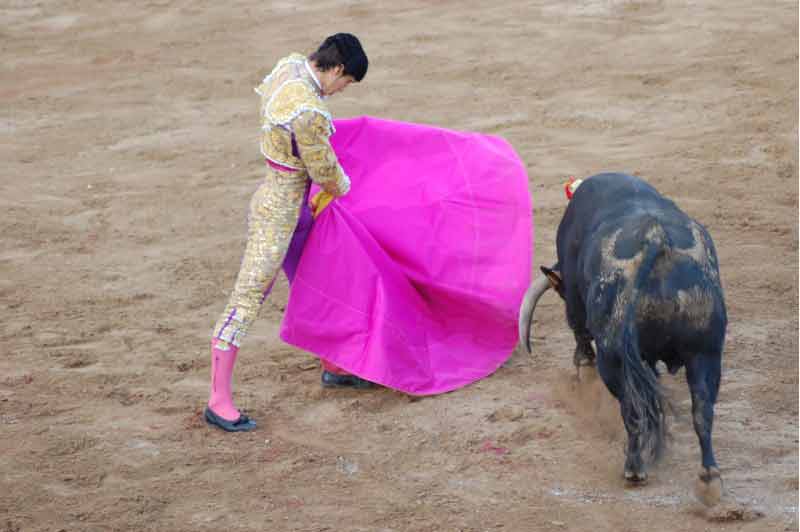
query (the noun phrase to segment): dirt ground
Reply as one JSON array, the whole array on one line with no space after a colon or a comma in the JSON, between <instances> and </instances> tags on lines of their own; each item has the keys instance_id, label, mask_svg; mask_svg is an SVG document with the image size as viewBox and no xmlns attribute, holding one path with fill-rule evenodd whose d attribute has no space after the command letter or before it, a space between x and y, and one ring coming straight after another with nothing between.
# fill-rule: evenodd
<instances>
[{"instance_id":1,"label":"dirt ground","mask_svg":"<svg viewBox=\"0 0 800 532\"><path fill-rule=\"evenodd\" d=\"M5 0L0 3L0 233L0 531L567 531L796 531L798 520L798 8L796 2L612 0L455 2L411 1L232 2L144 0L137 2ZM210 330L228 295L243 251L246 203L262 177L257 96L251 90L279 57L293 51L310 52L326 34L346 30L359 34L372 61L366 80L329 101L335 117L370 115L501 135L512 143L527 166L535 209L536 265L553 262L555 230L566 203L560 184L567 178L616 169L643 176L708 227L717 245L730 319L714 436L726 490L720 506L706 511L691 494L700 464L683 373L664 379L678 407L669 452L645 488L631 489L622 481L623 431L614 401L590 372L579 382L571 365L574 344L557 295L547 294L537 311L533 357L517 353L493 376L454 393L419 399L384 389L366 392L321 390L315 357L279 342L277 333L288 289L283 277L241 353L235 383L238 403L262 424L256 433L231 435L207 428L200 418L208 387Z\"/></svg>"}]
</instances>

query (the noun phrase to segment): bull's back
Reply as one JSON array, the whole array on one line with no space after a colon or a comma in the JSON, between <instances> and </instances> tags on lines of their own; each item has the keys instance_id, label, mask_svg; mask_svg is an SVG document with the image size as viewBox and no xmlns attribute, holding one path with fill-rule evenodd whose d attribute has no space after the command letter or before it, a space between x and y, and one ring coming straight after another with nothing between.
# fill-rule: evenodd
<instances>
[{"instance_id":1,"label":"bull's back","mask_svg":"<svg viewBox=\"0 0 800 532\"><path fill-rule=\"evenodd\" d=\"M637 328L645 351L657 358L668 359L670 353L703 352L719 352L722 347L727 321L726 310L717 272L710 276L708 264L698 260L681 248L674 247L665 251L656 261L652 270L637 289L638 294L634 300Z\"/></svg>"},{"instance_id":2,"label":"bull's back","mask_svg":"<svg viewBox=\"0 0 800 532\"><path fill-rule=\"evenodd\" d=\"M557 246L560 260L567 254L578 252L586 239L592 238L605 222L621 218L646 205L653 209L657 209L658 205L673 206L672 202L661 196L655 188L639 178L621 173L602 173L584 179L567 206L557 231ZM568 250L568 244L573 248Z\"/></svg>"}]
</instances>

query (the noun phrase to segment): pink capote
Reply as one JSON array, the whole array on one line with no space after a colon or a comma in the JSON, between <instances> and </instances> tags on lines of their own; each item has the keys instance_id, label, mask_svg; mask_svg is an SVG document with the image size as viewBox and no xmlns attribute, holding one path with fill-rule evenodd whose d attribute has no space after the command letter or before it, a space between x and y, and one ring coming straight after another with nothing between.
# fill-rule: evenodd
<instances>
[{"instance_id":1,"label":"pink capote","mask_svg":"<svg viewBox=\"0 0 800 532\"><path fill-rule=\"evenodd\" d=\"M331 143L353 184L350 193L332 202L314 222L293 277L289 299L281 329L282 339L363 378L410 394L427 395L454 390L491 374L510 357L517 340L517 311L530 281L533 225L526 170L511 146L503 138L367 117L336 121Z\"/></svg>"}]
</instances>

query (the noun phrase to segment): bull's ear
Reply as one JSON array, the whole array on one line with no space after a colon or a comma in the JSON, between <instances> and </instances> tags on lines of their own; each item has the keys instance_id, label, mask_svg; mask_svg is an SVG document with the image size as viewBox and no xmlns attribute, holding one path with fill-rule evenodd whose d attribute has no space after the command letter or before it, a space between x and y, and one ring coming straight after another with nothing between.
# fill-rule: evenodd
<instances>
[{"instance_id":1,"label":"bull's ear","mask_svg":"<svg viewBox=\"0 0 800 532\"><path fill-rule=\"evenodd\" d=\"M551 286L558 294L563 296L563 283L561 278L558 272L552 269L541 266L540 268L542 272L546 277L550 283Z\"/></svg>"}]
</instances>

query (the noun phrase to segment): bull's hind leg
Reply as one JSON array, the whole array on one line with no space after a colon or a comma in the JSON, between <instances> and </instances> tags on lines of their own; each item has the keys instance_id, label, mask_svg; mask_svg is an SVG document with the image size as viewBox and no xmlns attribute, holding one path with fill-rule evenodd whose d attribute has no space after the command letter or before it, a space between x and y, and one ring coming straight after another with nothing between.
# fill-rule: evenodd
<instances>
[{"instance_id":1,"label":"bull's hind leg","mask_svg":"<svg viewBox=\"0 0 800 532\"><path fill-rule=\"evenodd\" d=\"M719 469L714 456L712 444L712 432L714 412L714 405L716 401L719 387L721 359L720 355L705 355L699 354L690 358L686 366L686 373L692 401L692 415L694 428L700 444L702 459L702 466L697 487L697 496L704 503L710 506L716 504L720 500L722 489L722 482Z\"/></svg>"}]
</instances>

